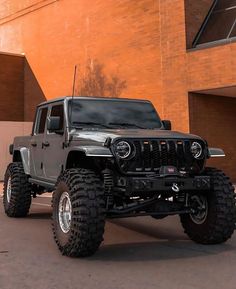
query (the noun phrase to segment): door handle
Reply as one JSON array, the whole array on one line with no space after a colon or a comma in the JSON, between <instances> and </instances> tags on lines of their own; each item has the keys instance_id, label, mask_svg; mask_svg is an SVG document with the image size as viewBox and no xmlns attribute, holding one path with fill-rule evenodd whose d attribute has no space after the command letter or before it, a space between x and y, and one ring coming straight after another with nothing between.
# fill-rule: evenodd
<instances>
[{"instance_id":1,"label":"door handle","mask_svg":"<svg viewBox=\"0 0 236 289\"><path fill-rule=\"evenodd\" d=\"M42 148L47 147L51 146L50 145L50 143L48 142L43 142L42 144Z\"/></svg>"},{"instance_id":2,"label":"door handle","mask_svg":"<svg viewBox=\"0 0 236 289\"><path fill-rule=\"evenodd\" d=\"M35 142L31 142L31 146L36 147L37 147L37 143Z\"/></svg>"}]
</instances>

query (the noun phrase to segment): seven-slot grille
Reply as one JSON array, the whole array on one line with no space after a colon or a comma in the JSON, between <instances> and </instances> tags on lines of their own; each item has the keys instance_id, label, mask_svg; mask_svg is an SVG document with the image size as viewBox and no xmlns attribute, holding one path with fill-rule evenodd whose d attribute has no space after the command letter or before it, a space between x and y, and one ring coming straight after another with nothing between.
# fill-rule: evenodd
<instances>
[{"instance_id":1,"label":"seven-slot grille","mask_svg":"<svg viewBox=\"0 0 236 289\"><path fill-rule=\"evenodd\" d=\"M171 165L176 167L179 169L187 169L191 167L196 161L193 157L190 149L192 141L188 140L161 140L157 139L141 140L127 140L133 147L135 151L135 155L133 158L125 160L119 160L119 164L120 168L124 173L153 172L158 172L161 166Z\"/></svg>"}]
</instances>

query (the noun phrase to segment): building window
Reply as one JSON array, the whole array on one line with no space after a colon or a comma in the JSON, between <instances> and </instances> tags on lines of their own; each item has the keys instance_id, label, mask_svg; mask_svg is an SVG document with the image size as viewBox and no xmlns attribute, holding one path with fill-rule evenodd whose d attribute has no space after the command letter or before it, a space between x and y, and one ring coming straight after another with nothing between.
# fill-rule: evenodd
<instances>
[{"instance_id":1,"label":"building window","mask_svg":"<svg viewBox=\"0 0 236 289\"><path fill-rule=\"evenodd\" d=\"M202 26L193 43L194 47L198 45L221 40L226 40L236 36L236 0L215 0Z\"/></svg>"}]
</instances>

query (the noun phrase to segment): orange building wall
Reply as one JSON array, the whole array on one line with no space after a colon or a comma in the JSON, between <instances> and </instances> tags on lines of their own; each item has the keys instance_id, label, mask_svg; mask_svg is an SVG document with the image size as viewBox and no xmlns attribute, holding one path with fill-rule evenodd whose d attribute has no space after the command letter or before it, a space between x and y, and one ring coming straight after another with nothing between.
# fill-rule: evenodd
<instances>
[{"instance_id":1,"label":"orange building wall","mask_svg":"<svg viewBox=\"0 0 236 289\"><path fill-rule=\"evenodd\" d=\"M88 59L95 59L105 66L107 75L114 74L127 81L127 89L124 94L135 97L154 96L160 89L160 73L159 32L158 2L152 0L138 1L116 1L110 0L102 1L94 0L92 6L90 1L82 0L72 0L68 1L58 0L43 8L27 14L0 26L0 33L7 35L1 43L0 51L24 52L47 98L71 94L74 65L78 64L83 75ZM19 1L10 1L14 12L14 4L19 7ZM14 39L11 35L15 35Z\"/></svg>"},{"instance_id":2,"label":"orange building wall","mask_svg":"<svg viewBox=\"0 0 236 289\"><path fill-rule=\"evenodd\" d=\"M121 93L121 97L146 98L152 100L162 117L173 120L173 128L177 130L189 131L189 114L188 91L227 86L236 83L235 57L236 51L236 44L225 45L196 51L186 51L186 34L185 21L191 14L191 9L196 2L189 0L116 0L93 0L93 5L88 0L0 0L0 33L1 37L0 50L17 53L25 53L26 58L45 97L50 99L58 96L71 95L74 65L78 64L77 86L87 73L88 60L90 67L97 63L103 66L104 75L109 79L114 75L121 81L127 82ZM36 105L33 102L25 108L25 114ZM205 7L210 4L210 0L199 0ZM31 97L28 89L27 100L29 101Z\"/></svg>"},{"instance_id":3,"label":"orange building wall","mask_svg":"<svg viewBox=\"0 0 236 289\"><path fill-rule=\"evenodd\" d=\"M184 5L184 1L176 0L170 1L172 0L162 1L160 0L161 22L160 33L161 31L161 52L162 60L161 64L162 72L162 89L160 92L163 97L163 117L173 120L174 125L174 129L178 130L189 131L189 125L188 102L186 66L186 51L185 26Z\"/></svg>"},{"instance_id":4,"label":"orange building wall","mask_svg":"<svg viewBox=\"0 0 236 289\"><path fill-rule=\"evenodd\" d=\"M0 50L17 53L24 53L46 97L51 98L58 96L71 94L74 65L78 64L80 78L86 73L86 66L89 59L96 60L104 66L104 73L108 78L115 74L121 81L126 81L126 88L122 92L122 97L146 98L152 100L162 117L173 119L174 128L188 131L188 110L186 81L185 48L184 2L179 0L158 1L154 0L125 0L121 1L107 0L93 0L93 6L90 1L82 0L32 1L2 0L0 12L0 34L4 36L0 44ZM48 4L46 6L39 8L42 3ZM169 80L174 84L170 87ZM167 104L163 107L163 101ZM10 6L6 5L10 2Z\"/></svg>"},{"instance_id":5,"label":"orange building wall","mask_svg":"<svg viewBox=\"0 0 236 289\"><path fill-rule=\"evenodd\" d=\"M193 51L187 53L188 73L188 87L189 91L196 91L206 89L217 88L231 86L236 84L236 43L228 44L201 50Z\"/></svg>"}]
</instances>

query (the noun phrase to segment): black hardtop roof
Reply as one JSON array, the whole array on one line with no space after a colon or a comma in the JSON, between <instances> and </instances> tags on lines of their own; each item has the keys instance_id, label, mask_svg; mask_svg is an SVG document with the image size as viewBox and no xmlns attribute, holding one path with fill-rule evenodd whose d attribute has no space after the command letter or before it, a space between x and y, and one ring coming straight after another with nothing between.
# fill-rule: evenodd
<instances>
[{"instance_id":1,"label":"black hardtop roof","mask_svg":"<svg viewBox=\"0 0 236 289\"><path fill-rule=\"evenodd\" d=\"M68 100L73 98L74 99L80 99L93 100L97 100L102 99L100 100L117 101L128 101L146 102L150 103L150 101L148 100L139 99L127 98L122 98L104 97L99 97L81 96L73 96L75 97L69 96L64 96L66 97L61 97L52 99L41 103L37 106L40 106L57 102Z\"/></svg>"}]
</instances>

